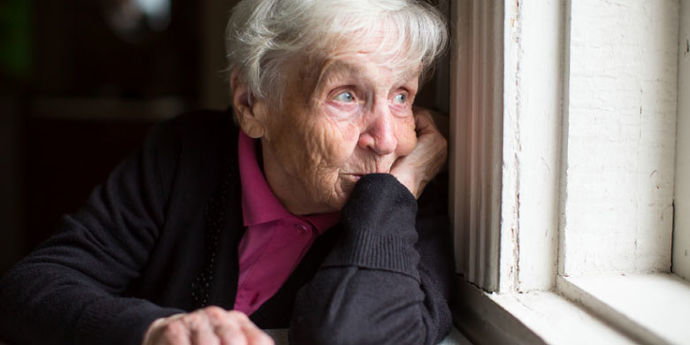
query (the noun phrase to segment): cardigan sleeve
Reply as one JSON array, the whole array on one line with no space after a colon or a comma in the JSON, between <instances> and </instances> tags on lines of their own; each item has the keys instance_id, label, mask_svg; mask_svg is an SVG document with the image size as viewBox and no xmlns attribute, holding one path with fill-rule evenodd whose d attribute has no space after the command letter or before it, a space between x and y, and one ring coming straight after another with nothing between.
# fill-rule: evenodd
<instances>
[{"instance_id":1,"label":"cardigan sleeve","mask_svg":"<svg viewBox=\"0 0 690 345\"><path fill-rule=\"evenodd\" d=\"M0 338L13 344L139 344L148 325L157 318L181 312L177 310L162 308L145 300L121 296L129 283L137 277L155 243L165 218L165 206L175 169L176 151L172 126L163 124L155 128L140 151L119 165L103 184L93 191L85 207L73 215L65 216L57 232L48 240L10 270L0 281Z\"/></svg>"},{"instance_id":2,"label":"cardigan sleeve","mask_svg":"<svg viewBox=\"0 0 690 345\"><path fill-rule=\"evenodd\" d=\"M417 202L411 193L391 175L383 174L366 175L358 182L342 212L340 239L312 280L300 290L297 297L290 332L291 344L300 345L325 344L335 345L348 344L389 344L404 345L437 344L450 331L451 317L448 302L450 297L453 273L447 217L443 215L427 215L417 217Z\"/></svg>"}]
</instances>

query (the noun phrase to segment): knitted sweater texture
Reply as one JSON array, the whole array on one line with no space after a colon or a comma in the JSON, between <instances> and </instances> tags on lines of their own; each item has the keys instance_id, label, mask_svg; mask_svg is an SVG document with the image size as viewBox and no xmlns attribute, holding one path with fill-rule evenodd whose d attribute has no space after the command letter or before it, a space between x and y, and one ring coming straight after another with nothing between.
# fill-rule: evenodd
<instances>
[{"instance_id":1,"label":"knitted sweater texture","mask_svg":"<svg viewBox=\"0 0 690 345\"><path fill-rule=\"evenodd\" d=\"M228 112L205 111L186 114L157 126L139 151L119 165L102 185L96 188L82 209L64 217L56 233L8 272L0 281L0 339L12 344L140 344L147 328L155 319L212 305L229 308L234 305L238 275L238 245L245 230L242 224L241 191L236 156L237 130ZM360 179L343 209L341 222L318 238L291 276L276 294L250 317L261 329L290 328L290 344L312 345L321 344L381 344L412 345L435 344L448 333L451 323L448 301L452 290L453 270L443 184L431 183L419 202L390 174L371 174Z\"/></svg>"}]
</instances>

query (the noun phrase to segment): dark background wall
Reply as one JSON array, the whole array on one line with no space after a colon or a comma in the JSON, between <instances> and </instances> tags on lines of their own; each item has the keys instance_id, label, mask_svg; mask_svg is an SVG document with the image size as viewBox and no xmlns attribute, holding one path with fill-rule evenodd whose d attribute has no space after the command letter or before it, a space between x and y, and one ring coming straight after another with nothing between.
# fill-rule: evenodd
<instances>
[{"instance_id":1,"label":"dark background wall","mask_svg":"<svg viewBox=\"0 0 690 345\"><path fill-rule=\"evenodd\" d=\"M187 110L202 108L225 109L228 104L228 89L222 72L224 65L223 31L229 12L237 0L0 0L0 274L39 243L55 229L61 215L74 211L83 203L91 189L105 178L110 170L140 144L152 124ZM420 97L421 104L447 111L447 65L438 69L439 77L429 83ZM136 5L167 4L168 15L145 16ZM447 1L434 1L442 8L447 7Z\"/></svg>"}]
</instances>

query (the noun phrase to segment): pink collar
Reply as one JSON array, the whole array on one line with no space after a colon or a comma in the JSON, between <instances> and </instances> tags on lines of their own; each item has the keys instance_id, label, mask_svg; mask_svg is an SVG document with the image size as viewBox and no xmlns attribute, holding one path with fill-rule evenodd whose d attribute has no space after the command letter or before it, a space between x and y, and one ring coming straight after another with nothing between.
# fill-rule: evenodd
<instances>
[{"instance_id":1,"label":"pink collar","mask_svg":"<svg viewBox=\"0 0 690 345\"><path fill-rule=\"evenodd\" d=\"M292 219L296 218L309 222L321 234L339 221L339 212L306 216L296 216L290 213L282 204L273 193L263 174L257 160L257 156L255 146L256 141L248 136L240 130L238 142L239 167L242 189L242 208L244 225L248 227L283 219Z\"/></svg>"}]
</instances>

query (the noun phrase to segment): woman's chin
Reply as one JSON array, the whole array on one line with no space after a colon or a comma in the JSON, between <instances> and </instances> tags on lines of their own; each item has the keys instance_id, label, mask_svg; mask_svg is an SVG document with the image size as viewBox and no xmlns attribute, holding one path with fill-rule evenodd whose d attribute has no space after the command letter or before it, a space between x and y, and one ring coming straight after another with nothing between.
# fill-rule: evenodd
<instances>
[{"instance_id":1,"label":"woman's chin","mask_svg":"<svg viewBox=\"0 0 690 345\"><path fill-rule=\"evenodd\" d=\"M353 189L356 183L357 179L341 176L335 184L331 184L330 188L322 186L320 190L328 189L328 192L314 193L314 200L318 200L312 209L312 214L339 212L346 204Z\"/></svg>"},{"instance_id":2,"label":"woman's chin","mask_svg":"<svg viewBox=\"0 0 690 345\"><path fill-rule=\"evenodd\" d=\"M347 178L341 179L340 183L340 187L332 200L331 205L338 211L344 207L348 200L355 186L357 181L360 178L351 178Z\"/></svg>"}]
</instances>

